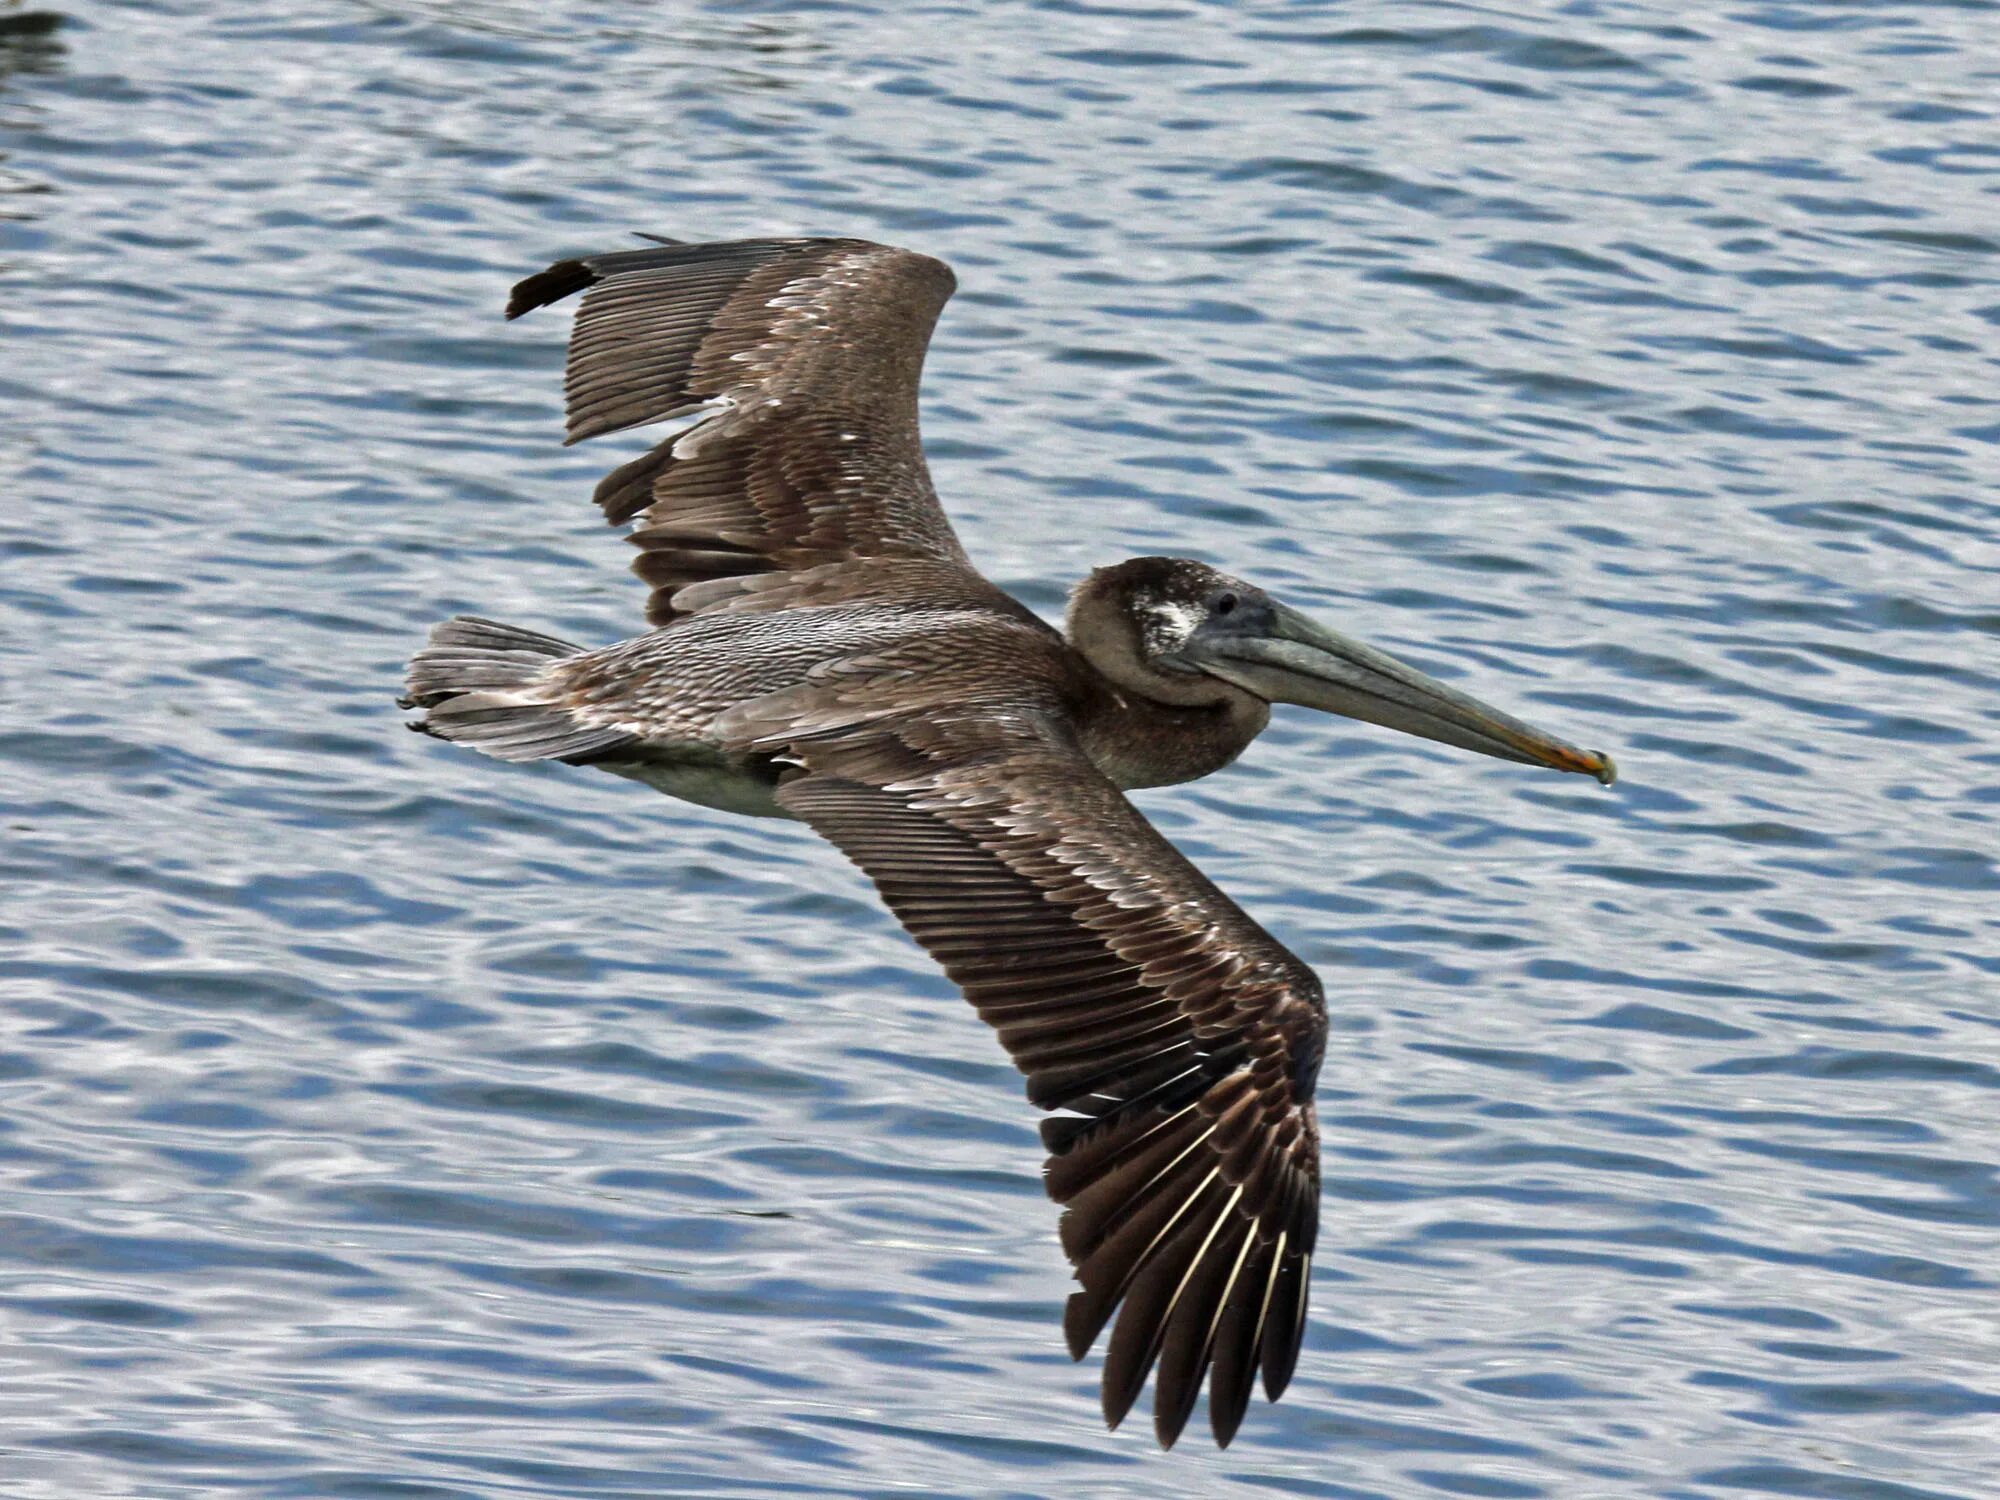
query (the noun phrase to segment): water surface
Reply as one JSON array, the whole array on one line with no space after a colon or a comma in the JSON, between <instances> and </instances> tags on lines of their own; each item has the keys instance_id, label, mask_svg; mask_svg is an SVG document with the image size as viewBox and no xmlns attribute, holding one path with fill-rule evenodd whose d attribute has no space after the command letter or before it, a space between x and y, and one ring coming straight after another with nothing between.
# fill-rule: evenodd
<instances>
[{"instance_id":1,"label":"water surface","mask_svg":"<svg viewBox=\"0 0 2000 1500\"><path fill-rule=\"evenodd\" d=\"M1861 0L1839 5L798 4L33 0L0 7L0 1156L0 1490L11 1496L508 1497L783 1495L1710 1497L1965 1500L1996 1493L2000 854L2000 259L1994 6ZM980 1025L827 846L569 769L503 767L402 732L391 704L403 659L430 621L467 609L598 642L636 629L640 593L586 497L631 441L558 446L562 316L499 322L507 284L558 255L619 245L630 228L694 238L795 231L872 235L948 257L962 277L927 373L925 423L940 487L981 566L1044 612L1092 565L1159 550L1206 557L1620 760L1615 792L1292 712L1229 774L1140 799L1171 837L1326 976L1336 1031L1322 1086L1328 1179L1313 1328L1296 1385L1224 1454L1099 1430L1093 1361L1072 1367L1056 1334L1066 1280L1020 1084Z\"/></svg>"}]
</instances>

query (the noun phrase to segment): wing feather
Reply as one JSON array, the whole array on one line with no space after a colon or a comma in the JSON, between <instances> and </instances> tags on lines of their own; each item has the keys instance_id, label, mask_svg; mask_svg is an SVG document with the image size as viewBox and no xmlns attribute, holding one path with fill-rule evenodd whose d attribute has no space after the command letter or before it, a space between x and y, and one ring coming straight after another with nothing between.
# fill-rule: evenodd
<instances>
[{"instance_id":1,"label":"wing feather","mask_svg":"<svg viewBox=\"0 0 2000 1500\"><path fill-rule=\"evenodd\" d=\"M1305 1315L1304 1274L1317 1220L1319 1140L1310 1097L1326 1034L1323 1003L1315 977L1192 867L1085 758L1055 716L1018 707L880 718L796 738L788 752L803 768L777 797L862 866L903 924L957 982L1026 1076L1030 1100L1056 1114L1045 1125L1047 1190L1064 1208L1060 1238L1080 1284L1064 1314L1069 1348L1080 1359L1115 1315L1103 1373L1104 1413L1117 1426L1155 1371L1154 1428L1163 1445L1179 1437L1206 1379L1214 1434L1225 1445L1237 1431L1258 1372L1274 1400L1295 1366Z\"/></svg>"},{"instance_id":2,"label":"wing feather","mask_svg":"<svg viewBox=\"0 0 2000 1500\"><path fill-rule=\"evenodd\" d=\"M584 291L571 339L565 383L569 443L714 407L703 420L608 474L595 498L613 524L639 519L630 539L643 550L633 568L652 590L647 617L657 625L706 608L767 604L773 579L862 558L917 559L975 576L934 494L922 452L917 416L918 381L932 326L956 283L948 267L931 257L855 239L769 239L655 247L561 261L514 288L509 318Z\"/></svg>"}]
</instances>

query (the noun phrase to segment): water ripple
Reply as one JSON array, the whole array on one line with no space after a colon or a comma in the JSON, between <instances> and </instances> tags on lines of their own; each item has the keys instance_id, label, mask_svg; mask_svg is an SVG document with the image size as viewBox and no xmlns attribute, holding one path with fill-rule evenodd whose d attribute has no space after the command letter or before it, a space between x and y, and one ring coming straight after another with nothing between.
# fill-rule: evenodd
<instances>
[{"instance_id":1,"label":"water ripple","mask_svg":"<svg viewBox=\"0 0 2000 1500\"><path fill-rule=\"evenodd\" d=\"M1038 1L907 13L872 1L656 8L494 0L0 3L0 556L0 872L0 1157L10 1173L0 1250L9 1497L768 1495L1790 1496L1965 1500L1990 1492L2000 1014L1996 1014L2000 408L1989 357L2000 297L1987 3L1524 9ZM1163 828L1326 976L1335 1016L1323 1085L1327 1204L1313 1331L1294 1391L1222 1455L1098 1431L1093 1377L1060 1350L1061 1269L1030 1111L990 1037L833 854L796 828L737 823L568 769L501 767L400 732L389 704L405 650L436 617L466 609L603 641L637 624L622 557L580 498L617 454L557 445L561 331L497 321L510 277L631 228L697 237L792 231L882 235L948 256L963 282L930 358L925 417L938 481L980 563L1044 613L1087 568L1127 553L1193 552L1620 756L1620 788L1588 794L1366 729L1289 714L1226 776L1143 800Z\"/></svg>"}]
</instances>

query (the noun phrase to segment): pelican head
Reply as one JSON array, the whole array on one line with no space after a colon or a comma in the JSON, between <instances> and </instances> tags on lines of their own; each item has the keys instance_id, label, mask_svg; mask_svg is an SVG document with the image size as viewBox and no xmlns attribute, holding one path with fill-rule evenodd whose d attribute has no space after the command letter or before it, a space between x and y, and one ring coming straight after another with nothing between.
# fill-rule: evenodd
<instances>
[{"instance_id":1,"label":"pelican head","mask_svg":"<svg viewBox=\"0 0 2000 1500\"><path fill-rule=\"evenodd\" d=\"M1259 588L1192 559L1152 557L1131 560L1090 574L1072 596L1067 621L1069 640L1090 663L1120 688L1153 701L1179 705L1221 704L1244 695L1263 704L1289 703L1377 724L1499 758L1592 776L1607 787L1615 780L1615 765L1603 752L1580 750L1279 602Z\"/></svg>"}]
</instances>

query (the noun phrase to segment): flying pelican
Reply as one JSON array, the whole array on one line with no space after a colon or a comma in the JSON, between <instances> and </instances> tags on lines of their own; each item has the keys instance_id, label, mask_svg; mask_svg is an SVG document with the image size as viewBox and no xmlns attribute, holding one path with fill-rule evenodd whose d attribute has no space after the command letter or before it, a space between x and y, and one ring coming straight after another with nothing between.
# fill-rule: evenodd
<instances>
[{"instance_id":1,"label":"flying pelican","mask_svg":"<svg viewBox=\"0 0 2000 1500\"><path fill-rule=\"evenodd\" d=\"M1312 1097L1327 1030L1320 982L1155 830L1123 793L1203 777L1235 760L1283 702L1369 721L1500 758L1614 780L1611 758L1564 743L1286 607L1252 584L1191 560L1147 556L1093 572L1073 593L1060 634L975 571L932 490L918 432L918 382L929 335L956 279L938 259L856 239L759 239L650 248L561 261L514 287L508 319L585 290L568 349L567 442L712 408L707 416L606 477L595 496L612 525L637 519L635 572L651 587L647 633L596 650L471 616L440 623L410 665L404 706L427 711L414 728L509 761L555 760L599 767L710 808L802 820L851 858L999 1036L1042 1110L1048 1193L1064 1207L1059 1235L1079 1283L1063 1319L1070 1354L1081 1360L1116 1311L1101 1381L1105 1419L1116 1428L1155 1368L1154 1431L1171 1447L1207 1380L1213 1436L1229 1444L1259 1376L1274 1401L1291 1379L1304 1332L1319 1199L1318 1133Z\"/></svg>"}]
</instances>

